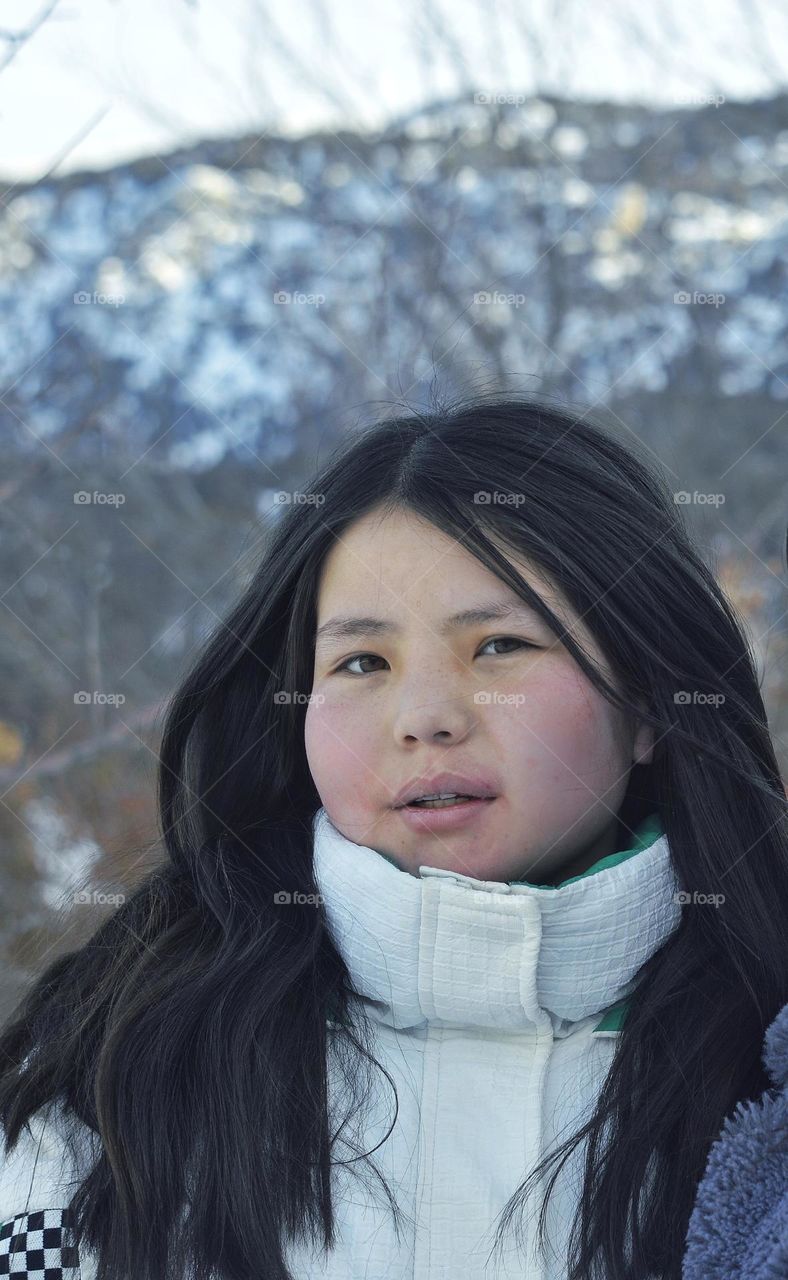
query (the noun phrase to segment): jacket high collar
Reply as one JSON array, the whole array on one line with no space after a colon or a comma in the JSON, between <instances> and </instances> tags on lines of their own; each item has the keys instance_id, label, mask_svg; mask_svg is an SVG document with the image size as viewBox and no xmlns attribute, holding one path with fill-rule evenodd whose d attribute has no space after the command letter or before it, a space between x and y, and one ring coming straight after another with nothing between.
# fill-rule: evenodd
<instances>
[{"instance_id":1,"label":"jacket high collar","mask_svg":"<svg viewBox=\"0 0 788 1280\"><path fill-rule=\"evenodd\" d=\"M632 850L602 859L581 875L554 887L480 880L460 873L423 865L416 876L399 868L388 857L341 834L322 806L313 817L315 875L332 935L372 1018L401 1030L429 1023L516 1030L545 1025L546 1013L557 1029L615 1006L634 989L636 973L678 926L682 914L666 836L644 822Z\"/></svg>"}]
</instances>

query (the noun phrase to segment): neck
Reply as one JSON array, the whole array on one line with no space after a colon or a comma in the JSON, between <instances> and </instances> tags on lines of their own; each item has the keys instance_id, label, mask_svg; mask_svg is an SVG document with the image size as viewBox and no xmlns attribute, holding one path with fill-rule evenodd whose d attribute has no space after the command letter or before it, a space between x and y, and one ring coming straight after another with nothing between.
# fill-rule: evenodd
<instances>
[{"instance_id":1,"label":"neck","mask_svg":"<svg viewBox=\"0 0 788 1280\"><path fill-rule=\"evenodd\" d=\"M570 861L555 869L545 879L539 879L538 883L554 887L567 879L581 874L590 868L596 861L617 851L618 847L617 835L619 825L617 817L611 823L591 845L587 846Z\"/></svg>"}]
</instances>

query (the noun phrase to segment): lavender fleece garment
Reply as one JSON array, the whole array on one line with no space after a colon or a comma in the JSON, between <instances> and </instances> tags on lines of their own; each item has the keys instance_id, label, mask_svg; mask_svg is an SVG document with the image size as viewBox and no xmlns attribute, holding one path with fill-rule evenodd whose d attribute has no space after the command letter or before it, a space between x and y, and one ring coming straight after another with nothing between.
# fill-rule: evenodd
<instances>
[{"instance_id":1,"label":"lavender fleece garment","mask_svg":"<svg viewBox=\"0 0 788 1280\"><path fill-rule=\"evenodd\" d=\"M788 1003L768 1027L764 1038L763 1063L775 1087L767 1089L760 1099L739 1102L712 1147L698 1190L685 1244L682 1280L788 1280Z\"/></svg>"}]
</instances>

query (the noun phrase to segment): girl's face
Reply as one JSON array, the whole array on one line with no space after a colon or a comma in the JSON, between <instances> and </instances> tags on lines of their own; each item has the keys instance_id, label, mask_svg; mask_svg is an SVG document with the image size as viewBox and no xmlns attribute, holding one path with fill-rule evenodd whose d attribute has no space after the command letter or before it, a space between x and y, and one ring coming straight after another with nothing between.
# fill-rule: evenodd
<instances>
[{"instance_id":1,"label":"girl's face","mask_svg":"<svg viewBox=\"0 0 788 1280\"><path fill-rule=\"evenodd\" d=\"M544 885L579 873L615 848L616 814L625 794L630 767L651 760L652 732L606 702L538 615L456 541L410 512L368 513L348 529L326 558L320 581L313 685L305 720L305 748L315 787L334 826L351 841L372 847L415 876L425 864L499 882L524 879ZM485 778L496 796L450 817L448 810L403 810L394 806L398 793L410 783L430 779L443 770ZM609 677L609 666L570 606L529 565L506 556ZM450 614L498 605L512 610L511 616L444 629ZM391 625L378 631L367 625L356 634L319 635L327 621L350 617L375 618ZM421 792L451 789L423 786Z\"/></svg>"}]
</instances>

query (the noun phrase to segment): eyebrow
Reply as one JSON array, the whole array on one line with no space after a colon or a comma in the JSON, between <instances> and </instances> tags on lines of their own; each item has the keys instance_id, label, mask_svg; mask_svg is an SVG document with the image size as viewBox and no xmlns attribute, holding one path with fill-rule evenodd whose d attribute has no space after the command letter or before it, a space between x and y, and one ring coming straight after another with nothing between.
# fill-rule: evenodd
<instances>
[{"instance_id":1,"label":"eyebrow","mask_svg":"<svg viewBox=\"0 0 788 1280\"><path fill-rule=\"evenodd\" d=\"M494 601L461 611L445 618L438 628L438 634L446 635L461 628L513 617L521 617L527 620L543 621L535 609L524 602L516 606ZM338 616L328 620L318 628L315 637L315 644L319 647L322 642L340 640L362 635L400 634L403 628L396 621L368 616Z\"/></svg>"}]
</instances>

